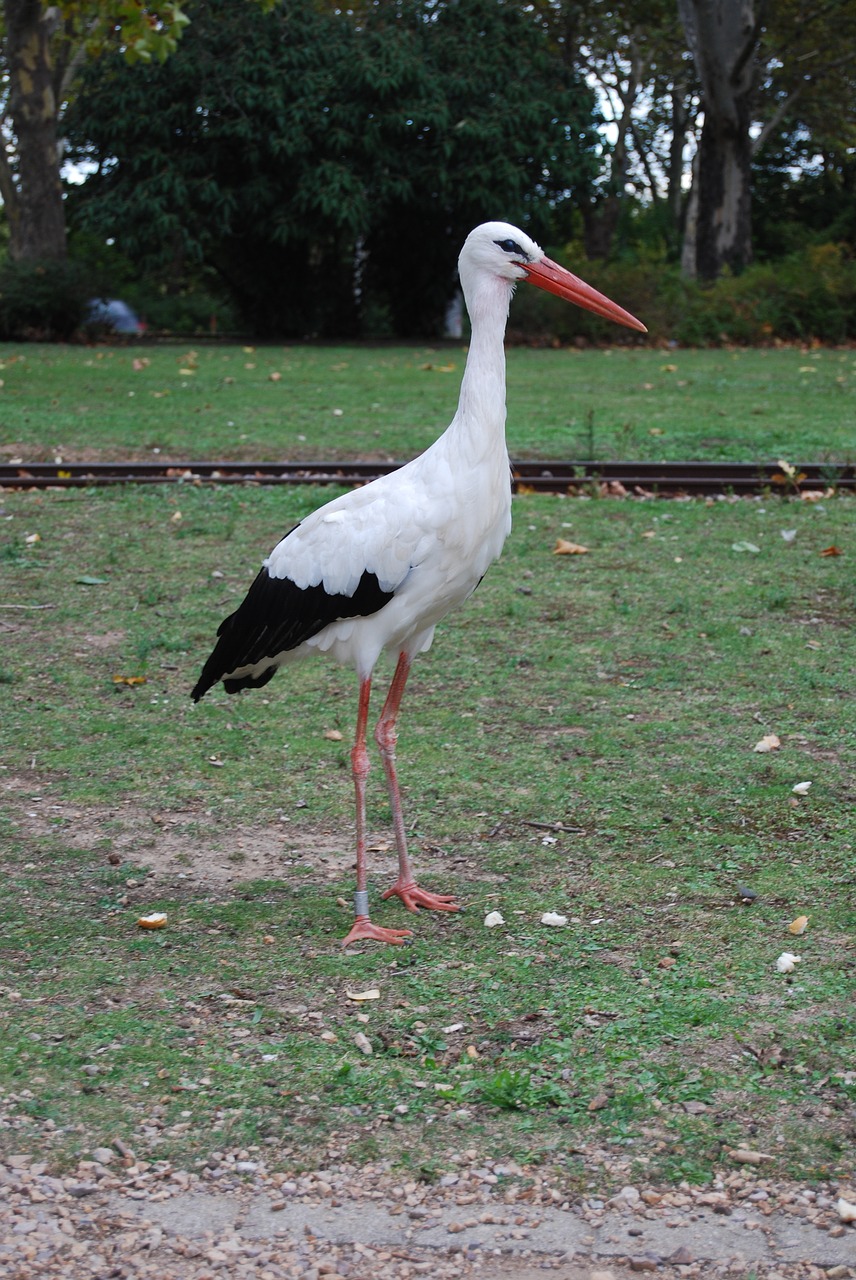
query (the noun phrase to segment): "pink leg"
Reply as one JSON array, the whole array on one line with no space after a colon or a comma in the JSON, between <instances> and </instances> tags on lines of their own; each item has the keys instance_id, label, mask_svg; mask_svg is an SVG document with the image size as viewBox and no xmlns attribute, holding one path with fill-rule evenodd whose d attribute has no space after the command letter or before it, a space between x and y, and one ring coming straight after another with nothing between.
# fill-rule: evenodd
<instances>
[{"instance_id":1,"label":"pink leg","mask_svg":"<svg viewBox=\"0 0 856 1280\"><path fill-rule=\"evenodd\" d=\"M373 925L369 919L368 906L368 888L366 850L366 813L365 792L369 763L366 741L366 732L371 685L370 678L365 678L360 684L356 737L351 754L352 770L356 799L356 852L357 868L354 924L341 945L347 946L354 942L365 939L400 945L405 937L412 936L411 931L386 929Z\"/></svg>"},{"instance_id":2,"label":"pink leg","mask_svg":"<svg viewBox=\"0 0 856 1280\"><path fill-rule=\"evenodd\" d=\"M408 853L405 829L395 763L395 750L397 741L396 722L411 663L407 654L401 653L375 732L375 738L379 748L386 776L399 863L398 880L381 896L386 899L394 895L400 898L409 911L416 912L421 907L435 910L453 912L460 910L452 895L439 895L423 890L416 885Z\"/></svg>"}]
</instances>

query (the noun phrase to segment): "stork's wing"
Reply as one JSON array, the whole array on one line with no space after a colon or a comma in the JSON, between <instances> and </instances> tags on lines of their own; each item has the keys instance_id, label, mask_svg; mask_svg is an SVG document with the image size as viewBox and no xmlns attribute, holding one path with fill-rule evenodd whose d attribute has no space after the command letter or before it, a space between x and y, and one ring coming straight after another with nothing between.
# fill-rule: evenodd
<instances>
[{"instance_id":1,"label":"stork's wing","mask_svg":"<svg viewBox=\"0 0 856 1280\"><path fill-rule=\"evenodd\" d=\"M218 640L191 694L196 702L221 678L228 693L265 684L277 670L276 656L296 647L336 620L374 613L392 598L393 592L381 590L376 574L364 572L353 594L329 594L322 584L300 588L291 579L272 577L266 566L259 573L239 608L222 622L218 630ZM269 659L271 664L254 674L246 674L230 679L231 673L258 666Z\"/></svg>"}]
</instances>

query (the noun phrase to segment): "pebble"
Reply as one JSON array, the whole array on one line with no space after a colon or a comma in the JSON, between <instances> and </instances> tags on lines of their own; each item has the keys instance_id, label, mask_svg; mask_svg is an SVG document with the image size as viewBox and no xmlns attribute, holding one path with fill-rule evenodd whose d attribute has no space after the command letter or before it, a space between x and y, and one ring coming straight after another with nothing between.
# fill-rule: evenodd
<instances>
[{"instance_id":1,"label":"pebble","mask_svg":"<svg viewBox=\"0 0 856 1280\"><path fill-rule=\"evenodd\" d=\"M666 1280L709 1280L747 1274L744 1259L732 1257L712 1265L698 1261L678 1230L723 1212L755 1229L775 1210L819 1228L818 1241L853 1233L839 1218L836 1205L842 1194L852 1200L852 1191L836 1184L816 1189L779 1184L755 1171L727 1171L710 1187L647 1188L624 1182L631 1166L604 1153L590 1167L607 1184L621 1188L607 1201L595 1194L582 1199L562 1183L561 1174L494 1162L470 1149L447 1159L447 1170L433 1183L394 1178L390 1164L380 1160L357 1167L327 1156L324 1168L309 1172L267 1172L263 1146L213 1152L189 1170L175 1169L167 1162L121 1155L115 1145L95 1149L64 1177L53 1176L47 1164L18 1151L0 1163L5 1218L0 1212L0 1273L17 1279L38 1274L40 1280L101 1280L110 1274L125 1280L351 1280L405 1280L423 1274L435 1280L513 1280L518 1275L573 1267L586 1280L616 1280L616 1273L662 1274ZM262 1202L281 1213L287 1205L350 1206L358 1213L360 1202L388 1208L409 1243L406 1247L354 1243L335 1245L310 1233L286 1240L274 1217L269 1239L241 1235L242 1215ZM617 1258L615 1271L590 1259L591 1270L579 1270L579 1258L538 1253L537 1225L558 1206L589 1224L594 1234L582 1241L582 1248L603 1249L602 1236L618 1225L637 1239L649 1220L675 1224L675 1250L664 1260L647 1253ZM146 1219L146 1207L195 1191L220 1196L237 1211L223 1228L191 1237ZM757 1268L758 1280L856 1280L856 1267L777 1263ZM448 1242L442 1250L419 1246L422 1231L436 1223L447 1223ZM480 1226L493 1228L482 1245L462 1244L462 1233Z\"/></svg>"}]
</instances>

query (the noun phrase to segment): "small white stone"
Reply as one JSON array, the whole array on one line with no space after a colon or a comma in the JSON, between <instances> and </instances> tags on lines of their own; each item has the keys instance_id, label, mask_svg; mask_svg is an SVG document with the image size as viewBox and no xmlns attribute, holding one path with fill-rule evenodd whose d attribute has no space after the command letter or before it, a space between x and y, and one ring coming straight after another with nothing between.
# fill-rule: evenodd
<instances>
[{"instance_id":1,"label":"small white stone","mask_svg":"<svg viewBox=\"0 0 856 1280\"><path fill-rule=\"evenodd\" d=\"M505 923L504 917L502 915L499 911L492 911L485 916L484 921L484 926L488 928L494 928Z\"/></svg>"}]
</instances>

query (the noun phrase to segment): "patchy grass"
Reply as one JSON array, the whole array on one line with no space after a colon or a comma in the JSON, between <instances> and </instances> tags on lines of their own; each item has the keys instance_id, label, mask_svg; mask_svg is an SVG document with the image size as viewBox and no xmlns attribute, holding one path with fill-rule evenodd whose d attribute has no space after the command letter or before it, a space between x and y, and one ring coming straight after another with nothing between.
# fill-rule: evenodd
<instances>
[{"instance_id":1,"label":"patchy grass","mask_svg":"<svg viewBox=\"0 0 856 1280\"><path fill-rule=\"evenodd\" d=\"M126 458L344 459L369 455L403 460L426 448L452 417L466 354L462 345L440 347L345 347L125 346L90 348L29 345L0 350L0 456L39 461L59 456L68 461ZM509 445L513 457L555 457L579 461L620 459L827 462L834 477L835 464L854 462L856 359L852 350L814 349L664 351L643 348L536 350L513 347L508 352Z\"/></svg>"},{"instance_id":2,"label":"patchy grass","mask_svg":"<svg viewBox=\"0 0 856 1280\"><path fill-rule=\"evenodd\" d=\"M138 1151L188 1162L218 1148L268 1143L270 1160L310 1163L386 1154L430 1177L456 1149L547 1161L573 1182L581 1148L635 1152L640 1177L705 1180L739 1142L773 1155L775 1174L824 1179L849 1167L854 1149L852 1035L854 872L852 669L853 501L625 502L518 497L508 550L464 611L440 627L433 651L415 666L398 748L414 851L429 886L458 892L468 910L452 918L419 915L412 946L341 953L352 891L350 743L356 701L353 676L317 661L280 674L264 691L237 699L216 693L194 708L187 695L221 618L235 604L272 541L319 499L315 492L200 488L3 495L0 607L0 838L3 905L0 1090L5 1099L4 1149L38 1148L57 1160L120 1136ZM370 783L374 918L396 925L406 913L376 897L394 868L379 768ZM145 910L166 910L169 927L149 934L134 923ZM785 949L803 956L793 976L778 975L774 960ZM587 544L587 556L554 556L558 536ZM760 755L752 747L768 731L780 737L780 750ZM360 1006L346 994L376 985L381 1000ZM565 929L538 923L547 909L571 918ZM786 925L805 912L809 932L793 939ZM481 921L499 908L507 925L491 932ZM353 1044L362 1029L375 1049L367 1058ZM741 885L759 896L743 906Z\"/></svg>"}]
</instances>

